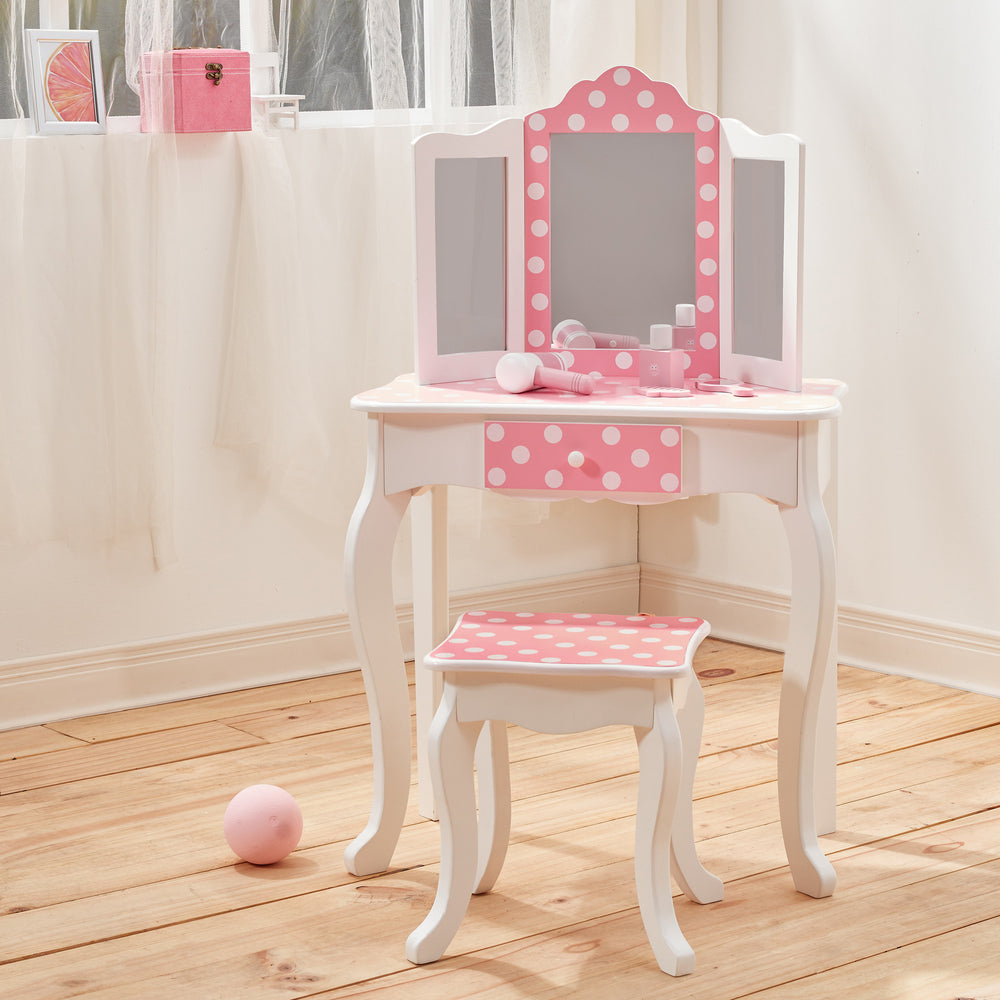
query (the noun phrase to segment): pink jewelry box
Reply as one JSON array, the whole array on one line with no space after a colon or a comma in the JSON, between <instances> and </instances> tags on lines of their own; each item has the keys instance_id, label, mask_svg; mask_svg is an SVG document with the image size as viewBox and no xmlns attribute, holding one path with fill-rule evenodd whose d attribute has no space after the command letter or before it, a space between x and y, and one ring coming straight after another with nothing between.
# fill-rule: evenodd
<instances>
[{"instance_id":1,"label":"pink jewelry box","mask_svg":"<svg viewBox=\"0 0 1000 1000\"><path fill-rule=\"evenodd\" d=\"M141 132L196 132L245 131L251 129L251 103L249 53L231 49L193 48L175 50L166 53L146 52L142 54L140 80ZM162 114L156 104L156 82L162 73L164 77Z\"/></svg>"}]
</instances>

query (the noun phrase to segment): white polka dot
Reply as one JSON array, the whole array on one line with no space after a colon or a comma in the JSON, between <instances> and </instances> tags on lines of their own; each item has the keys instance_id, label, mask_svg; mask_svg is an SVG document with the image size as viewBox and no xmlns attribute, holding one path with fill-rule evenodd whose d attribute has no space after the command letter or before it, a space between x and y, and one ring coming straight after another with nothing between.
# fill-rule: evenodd
<instances>
[{"instance_id":1,"label":"white polka dot","mask_svg":"<svg viewBox=\"0 0 1000 1000\"><path fill-rule=\"evenodd\" d=\"M666 447L671 448L676 446L680 440L680 435L678 429L674 427L667 427L662 430L660 436L661 443Z\"/></svg>"},{"instance_id":2,"label":"white polka dot","mask_svg":"<svg viewBox=\"0 0 1000 1000\"><path fill-rule=\"evenodd\" d=\"M617 644L612 644L609 648L617 650L627 650L631 647L627 644L619 643Z\"/></svg>"},{"instance_id":3,"label":"white polka dot","mask_svg":"<svg viewBox=\"0 0 1000 1000\"><path fill-rule=\"evenodd\" d=\"M637 652L632 655L636 659L651 659L653 655L652 653L644 652Z\"/></svg>"},{"instance_id":4,"label":"white polka dot","mask_svg":"<svg viewBox=\"0 0 1000 1000\"><path fill-rule=\"evenodd\" d=\"M482 647L474 647L470 646L465 649L464 653L481 653L486 650Z\"/></svg>"},{"instance_id":5,"label":"white polka dot","mask_svg":"<svg viewBox=\"0 0 1000 1000\"><path fill-rule=\"evenodd\" d=\"M600 626L609 627L613 627L617 622L610 620L603 620L596 623Z\"/></svg>"},{"instance_id":6,"label":"white polka dot","mask_svg":"<svg viewBox=\"0 0 1000 1000\"><path fill-rule=\"evenodd\" d=\"M650 454L644 449L635 449L631 455L631 463L637 468L645 468L648 464L650 460Z\"/></svg>"},{"instance_id":7,"label":"white polka dot","mask_svg":"<svg viewBox=\"0 0 1000 1000\"><path fill-rule=\"evenodd\" d=\"M634 360L632 354L626 351L622 351L615 355L615 366L621 370L629 370L633 365Z\"/></svg>"},{"instance_id":8,"label":"white polka dot","mask_svg":"<svg viewBox=\"0 0 1000 1000\"><path fill-rule=\"evenodd\" d=\"M545 619L545 624L564 624L565 620L560 618L560 619L551 618L549 619Z\"/></svg>"},{"instance_id":9,"label":"white polka dot","mask_svg":"<svg viewBox=\"0 0 1000 1000\"><path fill-rule=\"evenodd\" d=\"M579 626L567 626L565 631L571 633L581 633L587 630L583 627Z\"/></svg>"},{"instance_id":10,"label":"white polka dot","mask_svg":"<svg viewBox=\"0 0 1000 1000\"><path fill-rule=\"evenodd\" d=\"M527 656L537 655L539 651L536 649L525 648L527 649L519 649L517 654Z\"/></svg>"},{"instance_id":11,"label":"white polka dot","mask_svg":"<svg viewBox=\"0 0 1000 1000\"><path fill-rule=\"evenodd\" d=\"M481 631L476 633L476 637L481 638L495 638L496 633L491 631Z\"/></svg>"},{"instance_id":12,"label":"white polka dot","mask_svg":"<svg viewBox=\"0 0 1000 1000\"><path fill-rule=\"evenodd\" d=\"M580 650L576 655L581 658L588 658L595 657L599 654L595 651L591 650Z\"/></svg>"},{"instance_id":13,"label":"white polka dot","mask_svg":"<svg viewBox=\"0 0 1000 1000\"><path fill-rule=\"evenodd\" d=\"M680 645L667 645L663 648L669 651L680 651L684 649L684 647Z\"/></svg>"},{"instance_id":14,"label":"white polka dot","mask_svg":"<svg viewBox=\"0 0 1000 1000\"><path fill-rule=\"evenodd\" d=\"M528 197L533 200L539 200L545 196L545 186L538 182L534 182L529 184L526 191Z\"/></svg>"},{"instance_id":15,"label":"white polka dot","mask_svg":"<svg viewBox=\"0 0 1000 1000\"><path fill-rule=\"evenodd\" d=\"M537 640L549 640L555 637L549 633L537 633L531 637Z\"/></svg>"},{"instance_id":16,"label":"white polka dot","mask_svg":"<svg viewBox=\"0 0 1000 1000\"><path fill-rule=\"evenodd\" d=\"M656 665L663 666L676 666L679 664L673 660L659 660Z\"/></svg>"},{"instance_id":17,"label":"white polka dot","mask_svg":"<svg viewBox=\"0 0 1000 1000\"><path fill-rule=\"evenodd\" d=\"M469 611L465 617L485 617L486 613L485 611ZM465 627L475 627L473 626L462 626Z\"/></svg>"},{"instance_id":18,"label":"white polka dot","mask_svg":"<svg viewBox=\"0 0 1000 1000\"><path fill-rule=\"evenodd\" d=\"M686 623L696 623L701 620L696 618L690 617L682 617L677 620Z\"/></svg>"},{"instance_id":19,"label":"white polka dot","mask_svg":"<svg viewBox=\"0 0 1000 1000\"><path fill-rule=\"evenodd\" d=\"M599 90L594 90L589 94L588 99L589 102L592 107L597 108L603 107L606 102L606 96L604 92Z\"/></svg>"},{"instance_id":20,"label":"white polka dot","mask_svg":"<svg viewBox=\"0 0 1000 1000\"><path fill-rule=\"evenodd\" d=\"M687 371L690 367L692 363L692 360L689 354L685 353L682 360L683 368Z\"/></svg>"},{"instance_id":21,"label":"white polka dot","mask_svg":"<svg viewBox=\"0 0 1000 1000\"><path fill-rule=\"evenodd\" d=\"M556 424L551 424L544 427L543 436L546 441L553 444L558 443L562 438L563 432L560 426Z\"/></svg>"},{"instance_id":22,"label":"white polka dot","mask_svg":"<svg viewBox=\"0 0 1000 1000\"><path fill-rule=\"evenodd\" d=\"M670 493L677 492L679 488L679 481L677 476L672 473L667 473L662 476L660 480L660 484L662 491Z\"/></svg>"},{"instance_id":23,"label":"white polka dot","mask_svg":"<svg viewBox=\"0 0 1000 1000\"><path fill-rule=\"evenodd\" d=\"M563 661L558 657L552 656L542 657L541 662L548 663L559 663Z\"/></svg>"},{"instance_id":24,"label":"white polka dot","mask_svg":"<svg viewBox=\"0 0 1000 1000\"><path fill-rule=\"evenodd\" d=\"M670 631L672 635L682 635L686 636L690 634L690 630L682 629L675 629Z\"/></svg>"},{"instance_id":25,"label":"white polka dot","mask_svg":"<svg viewBox=\"0 0 1000 1000\"><path fill-rule=\"evenodd\" d=\"M575 648L575 643L567 641L561 641L554 644L558 648Z\"/></svg>"},{"instance_id":26,"label":"white polka dot","mask_svg":"<svg viewBox=\"0 0 1000 1000\"><path fill-rule=\"evenodd\" d=\"M563 485L564 477L561 471L554 469L549 469L544 476L544 481L547 486L552 489L558 489Z\"/></svg>"},{"instance_id":27,"label":"white polka dot","mask_svg":"<svg viewBox=\"0 0 1000 1000\"><path fill-rule=\"evenodd\" d=\"M508 658L506 654L500 653L493 653L488 655L488 659L495 660L505 660Z\"/></svg>"},{"instance_id":28,"label":"white polka dot","mask_svg":"<svg viewBox=\"0 0 1000 1000\"><path fill-rule=\"evenodd\" d=\"M531 303L533 308L538 311L541 311L547 308L548 304L548 297L543 293L537 293L532 296Z\"/></svg>"},{"instance_id":29,"label":"white polka dot","mask_svg":"<svg viewBox=\"0 0 1000 1000\"><path fill-rule=\"evenodd\" d=\"M541 219L535 219L530 226L532 234L536 237L541 238L547 235L549 228L547 222Z\"/></svg>"},{"instance_id":30,"label":"white polka dot","mask_svg":"<svg viewBox=\"0 0 1000 1000\"><path fill-rule=\"evenodd\" d=\"M613 471L608 471L602 478L602 484L606 490L615 490L619 488L621 484L621 476L617 473Z\"/></svg>"},{"instance_id":31,"label":"white polka dot","mask_svg":"<svg viewBox=\"0 0 1000 1000\"><path fill-rule=\"evenodd\" d=\"M636 100L638 105L643 108L648 108L652 106L655 100L653 93L648 90L642 90L637 96Z\"/></svg>"},{"instance_id":32,"label":"white polka dot","mask_svg":"<svg viewBox=\"0 0 1000 1000\"><path fill-rule=\"evenodd\" d=\"M604 443L613 446L618 444L621 438L621 433L618 427L611 425L603 427L601 436Z\"/></svg>"},{"instance_id":33,"label":"white polka dot","mask_svg":"<svg viewBox=\"0 0 1000 1000\"><path fill-rule=\"evenodd\" d=\"M712 222L704 220L697 225L697 232L699 237L707 239L712 237L715 232L715 228Z\"/></svg>"},{"instance_id":34,"label":"white polka dot","mask_svg":"<svg viewBox=\"0 0 1000 1000\"><path fill-rule=\"evenodd\" d=\"M705 201L714 201L718 193L716 186L712 184L704 184L699 190L699 196Z\"/></svg>"},{"instance_id":35,"label":"white polka dot","mask_svg":"<svg viewBox=\"0 0 1000 1000\"><path fill-rule=\"evenodd\" d=\"M515 640L498 640L497 643L498 646L512 646L517 644Z\"/></svg>"},{"instance_id":36,"label":"white polka dot","mask_svg":"<svg viewBox=\"0 0 1000 1000\"><path fill-rule=\"evenodd\" d=\"M511 630L520 631L531 631L532 626L524 624L520 625L513 625ZM531 614L521 613L516 617L531 617Z\"/></svg>"},{"instance_id":37,"label":"white polka dot","mask_svg":"<svg viewBox=\"0 0 1000 1000\"><path fill-rule=\"evenodd\" d=\"M642 622L645 620L645 616L641 615L637 615L633 616L629 616L624 620L635 622ZM631 631L636 631L634 630L628 630Z\"/></svg>"},{"instance_id":38,"label":"white polka dot","mask_svg":"<svg viewBox=\"0 0 1000 1000\"><path fill-rule=\"evenodd\" d=\"M600 661L604 664L619 664L622 662L621 659L611 658L607 658Z\"/></svg>"},{"instance_id":39,"label":"white polka dot","mask_svg":"<svg viewBox=\"0 0 1000 1000\"><path fill-rule=\"evenodd\" d=\"M623 67L619 67L615 71L613 76L614 82L620 86L625 86L630 82L631 74L627 68Z\"/></svg>"},{"instance_id":40,"label":"white polka dot","mask_svg":"<svg viewBox=\"0 0 1000 1000\"><path fill-rule=\"evenodd\" d=\"M586 123L583 115L577 114L573 114L568 119L567 125L570 130L576 132L580 131L584 128Z\"/></svg>"},{"instance_id":41,"label":"white polka dot","mask_svg":"<svg viewBox=\"0 0 1000 1000\"><path fill-rule=\"evenodd\" d=\"M527 260L527 269L533 274L540 274L544 269L544 260L538 256L533 256Z\"/></svg>"},{"instance_id":42,"label":"white polka dot","mask_svg":"<svg viewBox=\"0 0 1000 1000\"><path fill-rule=\"evenodd\" d=\"M702 114L697 121L697 125L699 130L707 132L712 130L715 125L715 117L709 114Z\"/></svg>"},{"instance_id":43,"label":"white polka dot","mask_svg":"<svg viewBox=\"0 0 1000 1000\"><path fill-rule=\"evenodd\" d=\"M659 131L666 132L670 131L673 127L673 118L668 114L660 114L656 120L656 126Z\"/></svg>"},{"instance_id":44,"label":"white polka dot","mask_svg":"<svg viewBox=\"0 0 1000 1000\"><path fill-rule=\"evenodd\" d=\"M523 465L530 461L531 455L530 451L525 445L518 445L511 450L511 458L516 464Z\"/></svg>"},{"instance_id":45,"label":"white polka dot","mask_svg":"<svg viewBox=\"0 0 1000 1000\"><path fill-rule=\"evenodd\" d=\"M629 120L627 115L619 113L613 116L612 121L612 126L615 131L623 132L629 128Z\"/></svg>"},{"instance_id":46,"label":"white polka dot","mask_svg":"<svg viewBox=\"0 0 1000 1000\"><path fill-rule=\"evenodd\" d=\"M697 152L697 158L701 163L706 164L711 163L715 157L715 152L713 148L709 146L701 146Z\"/></svg>"},{"instance_id":47,"label":"white polka dot","mask_svg":"<svg viewBox=\"0 0 1000 1000\"><path fill-rule=\"evenodd\" d=\"M595 634L587 636L587 640L593 642L602 642L607 641L607 636L600 634Z\"/></svg>"},{"instance_id":48,"label":"white polka dot","mask_svg":"<svg viewBox=\"0 0 1000 1000\"><path fill-rule=\"evenodd\" d=\"M528 120L529 127L534 131L540 131L545 128L546 122L544 115L540 113L535 113L530 116Z\"/></svg>"},{"instance_id":49,"label":"white polka dot","mask_svg":"<svg viewBox=\"0 0 1000 1000\"><path fill-rule=\"evenodd\" d=\"M634 628L621 628L619 630L620 634L626 634L630 635L637 634L638 630ZM632 620L638 620L636 619L629 619Z\"/></svg>"},{"instance_id":50,"label":"white polka dot","mask_svg":"<svg viewBox=\"0 0 1000 1000\"><path fill-rule=\"evenodd\" d=\"M545 346L546 342L546 337L544 332L536 329L529 332L527 338L529 345L536 348Z\"/></svg>"},{"instance_id":51,"label":"white polka dot","mask_svg":"<svg viewBox=\"0 0 1000 1000\"><path fill-rule=\"evenodd\" d=\"M440 658L453 658L455 654L449 652L443 651L438 651L435 655Z\"/></svg>"},{"instance_id":52,"label":"white polka dot","mask_svg":"<svg viewBox=\"0 0 1000 1000\"><path fill-rule=\"evenodd\" d=\"M498 442L503 439L505 431L502 424L493 423L488 425L487 424L486 435L491 442Z\"/></svg>"},{"instance_id":53,"label":"white polka dot","mask_svg":"<svg viewBox=\"0 0 1000 1000\"><path fill-rule=\"evenodd\" d=\"M700 262L699 269L703 275L710 276L715 274L717 270L717 263L714 259L706 258Z\"/></svg>"},{"instance_id":54,"label":"white polka dot","mask_svg":"<svg viewBox=\"0 0 1000 1000\"><path fill-rule=\"evenodd\" d=\"M664 629L668 627L668 624L663 622L650 622L649 627L653 629Z\"/></svg>"},{"instance_id":55,"label":"white polka dot","mask_svg":"<svg viewBox=\"0 0 1000 1000\"><path fill-rule=\"evenodd\" d=\"M713 311L715 307L715 300L710 296L705 295L698 298L697 303L697 308L699 312L708 313Z\"/></svg>"},{"instance_id":56,"label":"white polka dot","mask_svg":"<svg viewBox=\"0 0 1000 1000\"><path fill-rule=\"evenodd\" d=\"M533 162L538 163L544 163L548 157L548 149L543 145L535 145L530 151L530 156Z\"/></svg>"},{"instance_id":57,"label":"white polka dot","mask_svg":"<svg viewBox=\"0 0 1000 1000\"><path fill-rule=\"evenodd\" d=\"M703 349L710 350L714 349L716 346L718 341L715 333L711 332L704 332L699 339L699 344Z\"/></svg>"},{"instance_id":58,"label":"white polka dot","mask_svg":"<svg viewBox=\"0 0 1000 1000\"><path fill-rule=\"evenodd\" d=\"M500 487L504 484L506 477L505 471L499 467L493 467L488 472L487 477L489 485L496 487Z\"/></svg>"}]
</instances>

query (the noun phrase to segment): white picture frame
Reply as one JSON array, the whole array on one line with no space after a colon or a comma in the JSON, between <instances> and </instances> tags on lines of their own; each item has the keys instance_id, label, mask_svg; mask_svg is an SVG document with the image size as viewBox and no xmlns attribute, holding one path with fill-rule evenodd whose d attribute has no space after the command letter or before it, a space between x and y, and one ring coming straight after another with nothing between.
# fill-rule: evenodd
<instances>
[{"instance_id":1,"label":"white picture frame","mask_svg":"<svg viewBox=\"0 0 1000 1000\"><path fill-rule=\"evenodd\" d=\"M98 134L106 132L106 120L103 77L98 30L25 29L27 86L31 116L36 133L44 135L63 134Z\"/></svg>"}]
</instances>

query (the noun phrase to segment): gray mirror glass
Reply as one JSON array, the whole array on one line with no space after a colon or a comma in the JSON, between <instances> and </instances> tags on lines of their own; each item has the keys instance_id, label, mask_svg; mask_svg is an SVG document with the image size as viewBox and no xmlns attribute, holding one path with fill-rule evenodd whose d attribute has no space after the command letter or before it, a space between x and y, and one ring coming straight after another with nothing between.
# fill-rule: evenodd
<instances>
[{"instance_id":1,"label":"gray mirror glass","mask_svg":"<svg viewBox=\"0 0 1000 1000\"><path fill-rule=\"evenodd\" d=\"M784 206L784 163L780 161L736 159L734 163L733 194L733 352L738 354L780 361L782 356Z\"/></svg>"},{"instance_id":2,"label":"gray mirror glass","mask_svg":"<svg viewBox=\"0 0 1000 1000\"><path fill-rule=\"evenodd\" d=\"M439 354L450 354L477 351L503 351L505 346L505 160L501 157L484 158L440 158L435 163L435 220L437 331Z\"/></svg>"},{"instance_id":3,"label":"gray mirror glass","mask_svg":"<svg viewBox=\"0 0 1000 1000\"><path fill-rule=\"evenodd\" d=\"M673 323L676 304L696 302L696 212L695 139L691 133L560 133L551 135L550 164L550 284L553 327L565 319L576 319L591 331L638 337L643 344L648 342L650 324Z\"/></svg>"}]
</instances>

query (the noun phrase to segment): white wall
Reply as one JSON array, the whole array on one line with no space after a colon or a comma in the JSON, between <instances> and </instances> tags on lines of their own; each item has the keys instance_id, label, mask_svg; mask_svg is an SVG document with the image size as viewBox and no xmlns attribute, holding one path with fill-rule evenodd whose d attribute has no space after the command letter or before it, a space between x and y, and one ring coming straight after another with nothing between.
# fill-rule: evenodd
<instances>
[{"instance_id":1,"label":"white wall","mask_svg":"<svg viewBox=\"0 0 1000 1000\"><path fill-rule=\"evenodd\" d=\"M995 291L1000 265L1000 185L996 184L998 67L995 46L1000 33L1000 5L974 0L945 4L919 0L721 0L720 112L763 132L795 132L806 144L804 374L840 378L851 386L841 421L840 539L841 659L1000 690L1000 519L996 515L1000 476L995 385L1000 383ZM787 559L774 512L752 498L703 499L641 514L641 557L662 573L716 583L761 595L788 593Z\"/></svg>"}]
</instances>

